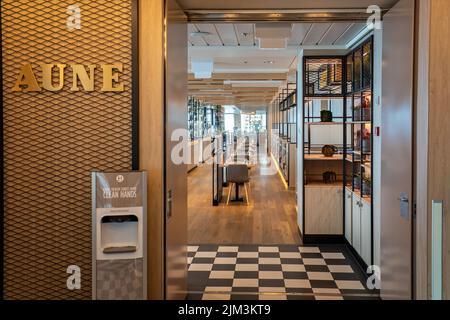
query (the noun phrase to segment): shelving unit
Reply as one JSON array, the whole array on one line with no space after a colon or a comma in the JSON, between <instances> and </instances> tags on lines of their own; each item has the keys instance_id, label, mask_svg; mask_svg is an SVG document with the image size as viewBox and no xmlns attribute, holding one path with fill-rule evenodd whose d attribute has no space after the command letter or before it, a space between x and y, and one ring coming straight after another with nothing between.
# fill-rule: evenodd
<instances>
[{"instance_id":1,"label":"shelving unit","mask_svg":"<svg viewBox=\"0 0 450 320\"><path fill-rule=\"evenodd\" d=\"M302 223L302 234L304 242L320 242L347 241L351 249L359 259L361 265L371 265L373 261L373 207L372 200L373 180L373 39L372 36L345 56L327 57L304 57L303 120L304 151L303 160L304 177ZM328 158L321 154L322 147L327 144L334 146L336 153ZM321 117L321 110L331 111L333 117L325 120ZM334 172L326 174L326 178L332 177L331 181L324 181L320 176L326 172Z\"/></svg>"},{"instance_id":2,"label":"shelving unit","mask_svg":"<svg viewBox=\"0 0 450 320\"><path fill-rule=\"evenodd\" d=\"M311 184L317 185L321 183L328 185L323 180L323 173L328 172L333 172L336 176L336 181L343 183L343 170L339 163L342 162L344 153L344 140L342 135L345 118L344 114L343 87L343 61L342 57L304 57L304 64L303 120L304 144L304 183L306 188ZM335 154L331 157L325 157L322 153L322 148L327 145L335 147ZM331 113L331 119L323 119L321 113L325 111Z\"/></svg>"},{"instance_id":3,"label":"shelving unit","mask_svg":"<svg viewBox=\"0 0 450 320\"><path fill-rule=\"evenodd\" d=\"M188 102L188 127L192 160L187 167L188 167L188 172L196 168L199 163L203 163L209 159L209 155L202 153L211 143L212 137L217 134L221 134L224 129L224 115L222 106L214 106L205 104L194 97L189 97Z\"/></svg>"},{"instance_id":4,"label":"shelving unit","mask_svg":"<svg viewBox=\"0 0 450 320\"><path fill-rule=\"evenodd\" d=\"M271 141L271 148L272 154L277 162L281 172L289 188L294 189L296 186L296 174L297 142L297 91L295 83L288 83L286 87L282 89L272 104L272 117L273 121Z\"/></svg>"},{"instance_id":5,"label":"shelving unit","mask_svg":"<svg viewBox=\"0 0 450 320\"><path fill-rule=\"evenodd\" d=\"M345 208L345 236L347 240L366 265L371 265L373 261L373 206L372 201L373 179L373 92L373 38L371 37L346 56L346 90L345 94L348 119L345 125L347 130L346 138L351 144L345 151L345 175L344 180L346 193Z\"/></svg>"},{"instance_id":6,"label":"shelving unit","mask_svg":"<svg viewBox=\"0 0 450 320\"><path fill-rule=\"evenodd\" d=\"M303 66L304 85L303 92L303 188L303 227L302 234L304 242L315 242L323 238L329 239L343 234L343 190L344 172L343 168L345 144L343 134L346 117L344 112L345 104L343 93L344 79L344 61L342 57L304 57ZM334 155L327 157L322 153L325 146L334 148Z\"/></svg>"}]
</instances>

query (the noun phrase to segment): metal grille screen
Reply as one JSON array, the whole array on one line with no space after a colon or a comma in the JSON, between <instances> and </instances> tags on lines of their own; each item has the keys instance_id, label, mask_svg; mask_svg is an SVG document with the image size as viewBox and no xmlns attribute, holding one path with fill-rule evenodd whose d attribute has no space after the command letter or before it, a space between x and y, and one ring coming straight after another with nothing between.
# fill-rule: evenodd
<instances>
[{"instance_id":1,"label":"metal grille screen","mask_svg":"<svg viewBox=\"0 0 450 320\"><path fill-rule=\"evenodd\" d=\"M77 0L81 13L81 30L67 30L67 7L73 3L57 0L7 0L1 2L2 24L4 119L4 143L5 269L4 287L6 299L85 299L91 297L91 219L90 170L130 170L131 163L131 0ZM120 80L125 84L125 92L109 93L100 92L102 81L101 68L97 67L95 74L96 79L95 92L71 92L72 78L70 70L66 68L64 90L57 92L11 92L21 67L24 63L32 63L38 82L41 77L38 63L73 63L82 64L123 63L124 69ZM81 267L81 290L67 290L66 282L68 275L66 271L69 264Z\"/></svg>"}]
</instances>

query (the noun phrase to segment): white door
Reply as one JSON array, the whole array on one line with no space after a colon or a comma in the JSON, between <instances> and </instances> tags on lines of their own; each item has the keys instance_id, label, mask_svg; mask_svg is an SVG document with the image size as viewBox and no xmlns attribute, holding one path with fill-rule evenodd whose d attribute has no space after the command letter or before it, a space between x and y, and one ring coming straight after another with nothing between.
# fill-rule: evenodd
<instances>
[{"instance_id":1,"label":"white door","mask_svg":"<svg viewBox=\"0 0 450 320\"><path fill-rule=\"evenodd\" d=\"M345 189L345 236L347 240L351 245L352 243L352 209L353 205L352 198L352 191Z\"/></svg>"},{"instance_id":2,"label":"white door","mask_svg":"<svg viewBox=\"0 0 450 320\"><path fill-rule=\"evenodd\" d=\"M361 256L368 266L372 265L371 257L372 255L372 232L371 209L371 205L363 199L362 203L361 212Z\"/></svg>"},{"instance_id":3,"label":"white door","mask_svg":"<svg viewBox=\"0 0 450 320\"><path fill-rule=\"evenodd\" d=\"M353 193L352 202L352 242L354 249L359 253L357 254L361 254L361 207L360 209L361 202L361 198Z\"/></svg>"}]
</instances>

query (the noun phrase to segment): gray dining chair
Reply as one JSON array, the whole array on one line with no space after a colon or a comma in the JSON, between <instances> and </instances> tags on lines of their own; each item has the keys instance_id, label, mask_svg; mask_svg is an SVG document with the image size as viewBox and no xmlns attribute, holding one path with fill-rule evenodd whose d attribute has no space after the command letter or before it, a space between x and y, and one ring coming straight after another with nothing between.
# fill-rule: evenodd
<instances>
[{"instance_id":1,"label":"gray dining chair","mask_svg":"<svg viewBox=\"0 0 450 320\"><path fill-rule=\"evenodd\" d=\"M231 194L233 186L235 186L235 188L239 188L240 185L244 185L247 206L249 203L249 199L247 185L250 181L248 165L244 164L231 164L227 166L226 176L229 186L227 200L227 206L229 203Z\"/></svg>"}]
</instances>

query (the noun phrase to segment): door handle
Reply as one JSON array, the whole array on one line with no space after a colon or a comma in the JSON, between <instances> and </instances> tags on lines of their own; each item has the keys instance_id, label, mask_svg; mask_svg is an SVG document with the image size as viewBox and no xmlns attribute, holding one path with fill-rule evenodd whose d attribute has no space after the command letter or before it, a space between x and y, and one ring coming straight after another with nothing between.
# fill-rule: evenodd
<instances>
[{"instance_id":1,"label":"door handle","mask_svg":"<svg viewBox=\"0 0 450 320\"><path fill-rule=\"evenodd\" d=\"M405 193L401 193L398 199L399 202L400 200L400 215L403 219L408 220L409 218L409 198L407 194Z\"/></svg>"}]
</instances>

